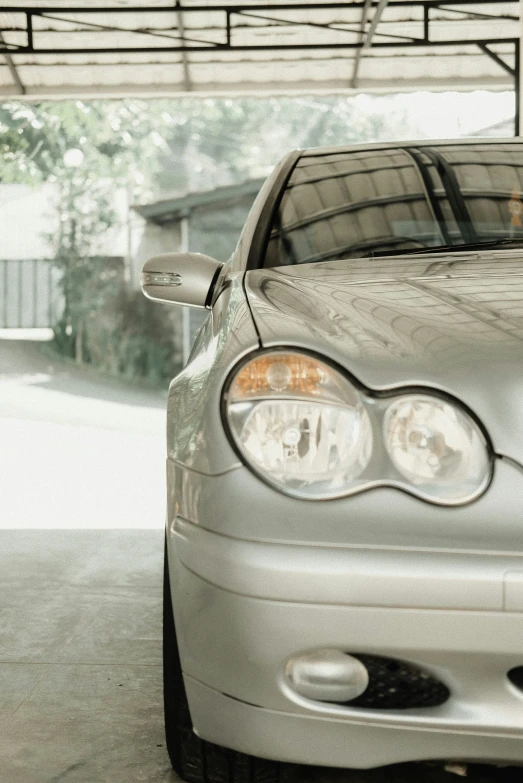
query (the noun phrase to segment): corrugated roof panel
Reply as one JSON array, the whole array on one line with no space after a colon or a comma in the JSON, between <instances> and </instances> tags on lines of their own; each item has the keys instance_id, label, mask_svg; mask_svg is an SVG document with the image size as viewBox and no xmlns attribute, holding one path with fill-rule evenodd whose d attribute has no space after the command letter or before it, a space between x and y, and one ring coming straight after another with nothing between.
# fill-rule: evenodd
<instances>
[{"instance_id":1,"label":"corrugated roof panel","mask_svg":"<svg viewBox=\"0 0 523 783\"><path fill-rule=\"evenodd\" d=\"M357 48L368 34L377 5L373 5L362 29L362 0L349 3L254 2L249 0L240 6L184 0L181 15L169 0L156 0L140 6L130 0L93 0L63 4L49 1L13 0L0 11L0 26L9 63L0 54L0 93L7 97L21 92L11 69L14 64L27 96L105 95L161 93L272 92L304 90L335 91L352 89L358 59L357 87L361 90L392 90L434 86L454 88L512 86L514 77L477 46L485 43L513 69L514 63L514 41L520 34L518 2L467 2L459 0L439 8L424 0L389 0L379 20L370 45L361 51ZM31 9L32 41L27 29Z\"/></svg>"}]
</instances>

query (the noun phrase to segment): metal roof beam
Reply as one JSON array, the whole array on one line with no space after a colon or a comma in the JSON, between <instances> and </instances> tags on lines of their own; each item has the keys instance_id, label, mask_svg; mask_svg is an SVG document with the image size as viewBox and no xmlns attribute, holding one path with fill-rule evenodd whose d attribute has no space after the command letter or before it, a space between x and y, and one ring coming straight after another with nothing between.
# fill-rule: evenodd
<instances>
[{"instance_id":1,"label":"metal roof beam","mask_svg":"<svg viewBox=\"0 0 523 783\"><path fill-rule=\"evenodd\" d=\"M156 38L162 38L177 42L181 40L183 46L187 41L195 43L208 44L206 40L191 38L173 35L149 28L129 28L90 22L83 19L81 23L87 30L80 28L73 30L72 34L76 35L81 32L88 32L92 29L115 33L126 33L144 35ZM39 15L41 18L46 19L74 24L75 20L54 15L50 15L47 11L42 11ZM64 31L56 30L45 30L46 33L53 32L59 35Z\"/></svg>"},{"instance_id":2,"label":"metal roof beam","mask_svg":"<svg viewBox=\"0 0 523 783\"><path fill-rule=\"evenodd\" d=\"M0 48L0 54L24 55L28 54L49 55L99 54L148 53L183 53L183 46L149 47L133 47L127 46L121 47L100 47L74 48L71 47L41 48L26 49L22 47L14 48ZM348 42L332 44L331 43L289 44L237 45L229 47L222 45L195 46L190 48L191 53L213 52L300 51L357 49L361 48L361 44ZM374 48L384 50L392 50L400 48L440 48L460 46L472 47L481 43L488 44L506 44L514 41L513 37L477 39L473 42L469 39L457 38L427 42L423 39L384 41L375 44Z\"/></svg>"},{"instance_id":3,"label":"metal roof beam","mask_svg":"<svg viewBox=\"0 0 523 783\"><path fill-rule=\"evenodd\" d=\"M270 11L283 10L287 12L285 19L267 15L268 6L253 5L243 6L225 3L201 6L182 6L179 0L175 0L170 8L175 8L177 27L150 24L142 26L118 25L118 14L127 13L168 14L170 6L106 6L103 10L105 23L88 21L89 15L102 10L93 6L87 8L46 6L34 7L6 7L5 11L17 11L17 16L25 15L25 28L18 24L15 31L27 34L27 44L0 42L0 54L89 54L136 52L179 52L184 66L185 80L190 88L189 59L191 54L200 51L248 51L337 48L344 47L355 49L355 67L352 80L356 85L360 60L365 48L390 46L393 39L411 45L446 45L448 41L439 40L429 41L429 11L433 10L430 21L431 27L440 23L438 12L457 14L461 21L457 21L456 30L467 23L467 16L476 14L480 18L491 18L478 12L478 6L497 4L498 0L453 0L454 8L448 8L436 0L395 0L393 8L406 7L423 11L424 22L423 37L418 38L391 32L383 33L377 30L383 12L387 5L387 0L355 0L349 4L345 3L273 4ZM329 44L328 37L319 37L315 43L286 45L279 35L279 25L297 29L301 27L348 34L346 42ZM234 32L250 19L257 20L256 30L265 32L265 42L273 31L269 44L242 45L235 40ZM214 40L197 38L194 34L199 28L185 26L188 18L209 11L221 12L223 18L219 17L206 29L215 31ZM89 28L109 33L112 40L103 46L83 46L81 33L87 32ZM316 9L340 11L340 15L327 22L314 22L302 11ZM41 28L42 20L65 22L74 28L69 30ZM39 34L53 32L58 45L45 47L39 45ZM343 21L343 11L361 9L361 21ZM375 11L367 33L365 34L371 7ZM41 21L33 36L32 20L36 18ZM150 40L151 44L139 45L138 35ZM485 36L477 36L476 42L491 43ZM68 47L62 46L61 37L67 38ZM397 20L391 20L391 25L402 24ZM453 36L454 40L461 40L460 34ZM233 17L239 24L232 24Z\"/></svg>"},{"instance_id":4,"label":"metal roof beam","mask_svg":"<svg viewBox=\"0 0 523 783\"><path fill-rule=\"evenodd\" d=\"M357 84L358 73L362 55L364 50L372 45L372 41L383 12L388 3L388 0L379 0L376 10L368 31L358 50L354 59L354 66L352 80L352 87L355 88ZM371 3L366 2L363 8L362 15L362 33L364 30L368 9Z\"/></svg>"},{"instance_id":5,"label":"metal roof beam","mask_svg":"<svg viewBox=\"0 0 523 783\"><path fill-rule=\"evenodd\" d=\"M519 21L519 16L507 14L489 14L475 10L473 11L464 10L456 8L451 8L447 6L438 4L437 6L434 6L437 10L460 15L466 17L467 20L476 20L491 19L498 20L500 19L514 21ZM481 4L481 1L477 4Z\"/></svg>"},{"instance_id":6,"label":"metal roof beam","mask_svg":"<svg viewBox=\"0 0 523 783\"><path fill-rule=\"evenodd\" d=\"M360 32L360 41L363 40L364 32L364 22L357 25L351 24L347 24L342 27L338 26L336 22L328 23L318 23L300 19L293 20L258 14L249 13L246 9L240 11L230 12L229 18L233 13L242 17L262 20L276 23L274 26L278 25L296 27L308 27L330 31L337 31L351 34L355 32ZM392 34L393 33L381 34L374 31L374 35L381 35L388 38L392 38L405 41L413 41L418 40L412 36ZM362 18L366 18L368 10L375 0L365 0ZM233 29L239 29L244 26L235 25ZM228 34L227 39L230 46L230 35Z\"/></svg>"},{"instance_id":7,"label":"metal roof beam","mask_svg":"<svg viewBox=\"0 0 523 783\"><path fill-rule=\"evenodd\" d=\"M194 81L197 62L230 63L229 54L270 52L276 62L280 53L316 51L319 59L322 51L328 51L331 59L352 50L353 68L348 81L338 80L342 88L357 88L364 78L359 76L362 58L372 45L372 54L390 57L403 50L413 56L426 56L429 47L442 52L449 46L463 48L463 57L479 49L500 68L486 68L487 78L500 83L515 71L507 62L507 45L519 43L510 25L492 29L488 23L491 17L514 21L502 0L393 0L354 0L350 2L279 2L269 5L256 2L246 5L214 2L189 5L181 0L151 0L151 4L119 5L114 0L105 6L100 3L87 7L51 4L9 6L1 10L15 13L16 27L0 25L0 30L9 40L0 37L0 50L20 94L27 94L16 67L21 61L28 69L47 66L68 68L68 63L55 59L81 54L90 57L84 67L97 66L98 55L157 54L157 62L176 64L182 75L176 75L176 92L188 92L203 87ZM413 13L387 14L387 23L383 22L384 10L393 8L411 8ZM478 19L479 30L474 35L466 28ZM330 13L310 16L311 9ZM32 55L43 55L37 67ZM495 16L495 6L502 8L503 14ZM90 29L104 34L87 35ZM517 2L509 0L511 12ZM302 33L306 28L311 34L305 37ZM293 35L284 35L287 30L295 31ZM56 62L49 64L47 54ZM497 51L496 44L505 44Z\"/></svg>"},{"instance_id":8,"label":"metal roof beam","mask_svg":"<svg viewBox=\"0 0 523 783\"><path fill-rule=\"evenodd\" d=\"M192 84L190 74L189 58L186 47L185 31L182 6L181 0L176 0L176 16L180 39L183 47L181 54L184 77L184 89L189 93L192 89Z\"/></svg>"},{"instance_id":9,"label":"metal roof beam","mask_svg":"<svg viewBox=\"0 0 523 783\"><path fill-rule=\"evenodd\" d=\"M490 49L487 44L479 43L478 45L479 49L489 56L491 59L512 76L515 77L516 73L516 70L510 66L497 54Z\"/></svg>"},{"instance_id":10,"label":"metal roof beam","mask_svg":"<svg viewBox=\"0 0 523 783\"><path fill-rule=\"evenodd\" d=\"M9 70L14 83L20 94L25 95L27 90L21 80L15 64L10 54L4 54L4 59ZM0 43L5 46L6 44L5 40L2 33L0 31Z\"/></svg>"},{"instance_id":11,"label":"metal roof beam","mask_svg":"<svg viewBox=\"0 0 523 783\"><path fill-rule=\"evenodd\" d=\"M164 5L151 5L121 6L92 6L86 7L72 6L6 6L1 8L2 12L21 13L30 13L37 16L43 13L73 13L80 16L91 14L168 13L171 7ZM232 3L213 3L185 7L185 11L193 13L203 12L207 13L221 11L240 12L244 10L253 11L267 11L270 7L270 11L321 10L336 10L347 9L347 2L301 3L261 4L240 5ZM394 0L394 7L409 7L425 5L435 8L441 6L445 7L445 3L437 0ZM516 3L517 0L452 0L451 6L481 5L486 4L491 5ZM355 0L349 4L351 8L362 8L365 4L365 0ZM373 4L378 5L377 0L373 0Z\"/></svg>"},{"instance_id":12,"label":"metal roof beam","mask_svg":"<svg viewBox=\"0 0 523 783\"><path fill-rule=\"evenodd\" d=\"M369 10L373 0L365 0L362 10L360 25L359 42L363 44L365 33L365 29ZM351 81L351 85L354 89L357 87L358 74L359 68L363 47L361 47L356 53L354 60L352 77Z\"/></svg>"},{"instance_id":13,"label":"metal roof beam","mask_svg":"<svg viewBox=\"0 0 523 783\"><path fill-rule=\"evenodd\" d=\"M379 2L365 39L363 43L362 48L367 48L371 46L374 35L376 31L377 26L386 7L388 3L388 0L379 0Z\"/></svg>"}]
</instances>

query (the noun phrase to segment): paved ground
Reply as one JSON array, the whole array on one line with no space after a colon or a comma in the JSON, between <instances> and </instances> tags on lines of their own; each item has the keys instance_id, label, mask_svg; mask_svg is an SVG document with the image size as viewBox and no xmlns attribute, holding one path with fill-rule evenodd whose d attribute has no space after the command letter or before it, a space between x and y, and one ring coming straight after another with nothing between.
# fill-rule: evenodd
<instances>
[{"instance_id":1,"label":"paved ground","mask_svg":"<svg viewBox=\"0 0 523 783\"><path fill-rule=\"evenodd\" d=\"M164 394L136 389L63 363L34 344L0 340L0 583L0 783L172 783L177 780L169 766L164 745L161 699L161 584L164 508ZM460 779L439 769L406 765L365 773L293 767L289 772L294 783L450 783ZM496 771L478 768L470 771L468 780L478 783L522 782L523 770Z\"/></svg>"},{"instance_id":2,"label":"paved ground","mask_svg":"<svg viewBox=\"0 0 523 783\"><path fill-rule=\"evenodd\" d=\"M0 583L3 597L0 622L0 780L4 783L144 783L174 781L164 750L161 708L160 624L162 531L20 531L0 531Z\"/></svg>"},{"instance_id":3,"label":"paved ground","mask_svg":"<svg viewBox=\"0 0 523 783\"><path fill-rule=\"evenodd\" d=\"M163 543L163 530L24 530L0 532L0 588L2 596L0 616L0 782L5 783L173 783L178 779L170 769L164 745L161 698L161 582ZM437 769L428 769L415 764L361 773L298 767L289 768L292 783L457 783L459 778ZM478 770L469 775L467 780L484 783L507 781L522 783L523 771L497 772Z\"/></svg>"},{"instance_id":4,"label":"paved ground","mask_svg":"<svg viewBox=\"0 0 523 783\"><path fill-rule=\"evenodd\" d=\"M0 472L3 489L0 518L0 528L27 527L54 528L163 528L165 515L165 393L133 387L61 361L36 343L0 339Z\"/></svg>"}]
</instances>

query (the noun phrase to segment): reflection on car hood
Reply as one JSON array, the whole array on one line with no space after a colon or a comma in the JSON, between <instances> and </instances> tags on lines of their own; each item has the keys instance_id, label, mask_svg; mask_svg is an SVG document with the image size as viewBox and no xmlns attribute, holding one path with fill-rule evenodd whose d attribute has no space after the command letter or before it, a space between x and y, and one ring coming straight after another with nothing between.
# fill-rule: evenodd
<instances>
[{"instance_id":1,"label":"reflection on car hood","mask_svg":"<svg viewBox=\"0 0 523 783\"><path fill-rule=\"evenodd\" d=\"M518 250L486 253L464 253L447 256L346 260L251 271L246 274L246 290L263 346L300 346L324 355L344 366L368 388L380 390L409 385L429 385L458 397L480 417L490 434L497 452L523 463L523 253Z\"/></svg>"}]
</instances>

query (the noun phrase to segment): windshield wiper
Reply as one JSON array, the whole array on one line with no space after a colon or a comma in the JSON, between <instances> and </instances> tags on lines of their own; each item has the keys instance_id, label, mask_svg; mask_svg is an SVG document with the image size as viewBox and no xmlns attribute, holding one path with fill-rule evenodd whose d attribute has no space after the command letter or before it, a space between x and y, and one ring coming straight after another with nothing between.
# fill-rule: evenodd
<instances>
[{"instance_id":1,"label":"windshield wiper","mask_svg":"<svg viewBox=\"0 0 523 783\"><path fill-rule=\"evenodd\" d=\"M453 245L438 245L433 247L389 250L372 253L372 257L376 258L388 256L421 255L441 253L452 251L453 252L459 252L471 250L494 249L509 247L523 247L523 238L518 239L510 239L490 240L483 242L479 241L475 242Z\"/></svg>"}]
</instances>

